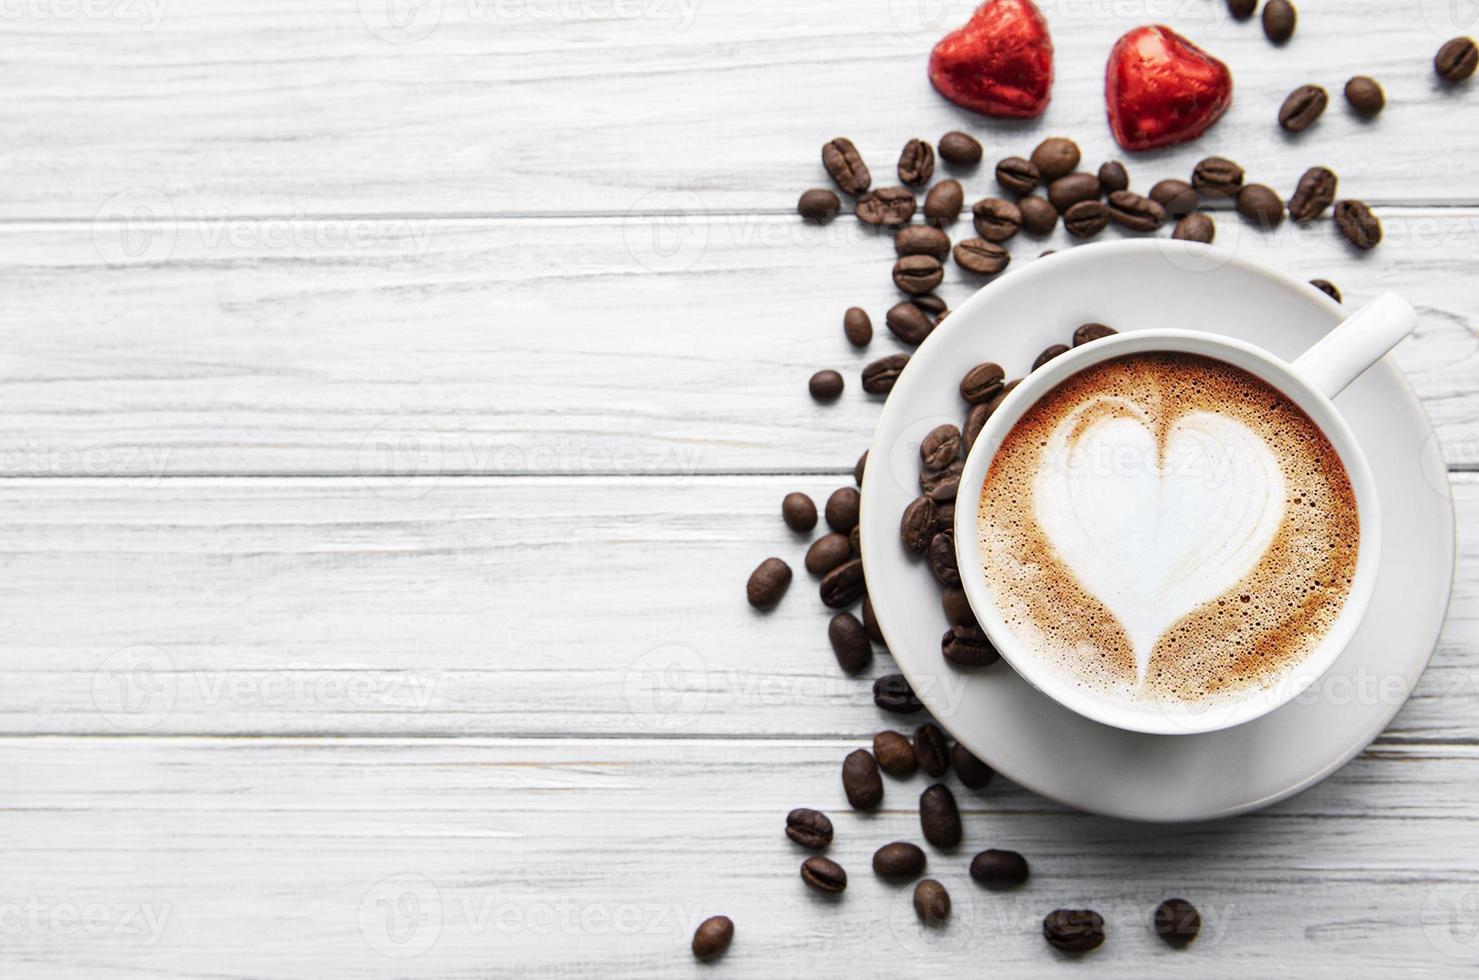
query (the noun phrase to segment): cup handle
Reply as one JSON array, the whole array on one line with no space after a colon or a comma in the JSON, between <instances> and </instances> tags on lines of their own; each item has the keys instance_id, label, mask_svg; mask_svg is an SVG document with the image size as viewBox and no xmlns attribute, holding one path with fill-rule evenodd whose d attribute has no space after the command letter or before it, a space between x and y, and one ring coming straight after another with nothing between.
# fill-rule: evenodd
<instances>
[{"instance_id":1,"label":"cup handle","mask_svg":"<svg viewBox=\"0 0 1479 980\"><path fill-rule=\"evenodd\" d=\"M1294 362L1292 366L1296 373L1328 398L1334 398L1413 330L1417 321L1416 311L1408 302L1395 294L1388 292L1369 302L1338 325Z\"/></svg>"}]
</instances>

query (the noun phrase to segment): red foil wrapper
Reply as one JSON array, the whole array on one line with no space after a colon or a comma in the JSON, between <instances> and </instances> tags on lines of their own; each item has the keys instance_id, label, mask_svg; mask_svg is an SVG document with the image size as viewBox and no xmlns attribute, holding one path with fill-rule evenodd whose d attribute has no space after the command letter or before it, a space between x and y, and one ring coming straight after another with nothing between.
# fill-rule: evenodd
<instances>
[{"instance_id":1,"label":"red foil wrapper","mask_svg":"<svg viewBox=\"0 0 1479 980\"><path fill-rule=\"evenodd\" d=\"M1232 78L1227 66L1166 26L1156 25L1135 28L1119 39L1110 53L1106 71L1105 93L1110 128L1116 140L1125 150L1140 151L1175 145L1198 138L1222 116L1232 100Z\"/></svg>"},{"instance_id":2,"label":"red foil wrapper","mask_svg":"<svg viewBox=\"0 0 1479 980\"><path fill-rule=\"evenodd\" d=\"M929 63L929 80L942 95L958 105L993 117L1030 118L1041 115L1050 99L1053 76L1053 48L1046 22L1032 0L989 0L976 10L968 22L935 44Z\"/></svg>"}]
</instances>

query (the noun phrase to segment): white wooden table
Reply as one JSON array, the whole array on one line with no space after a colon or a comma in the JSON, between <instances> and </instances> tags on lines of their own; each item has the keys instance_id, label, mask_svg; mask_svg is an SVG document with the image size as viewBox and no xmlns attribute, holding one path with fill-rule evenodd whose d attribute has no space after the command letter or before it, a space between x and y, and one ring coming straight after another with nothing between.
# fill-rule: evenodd
<instances>
[{"instance_id":1,"label":"white wooden table","mask_svg":"<svg viewBox=\"0 0 1479 980\"><path fill-rule=\"evenodd\" d=\"M1048 4L1059 56L1055 103L1038 124L987 124L934 96L923 76L928 46L970 6L895 0L813 0L760 6L714 0L283 0L30 0L0 8L0 325L0 552L6 583L0 599L0 972L8 977L785 976L955 975L1458 976L1479 959L1479 189L1473 179L1479 85L1440 91L1429 62L1442 39L1473 30L1447 2L1307 4L1294 42L1278 51L1212 1ZM1255 236L1222 215L1220 240L1302 275L1334 279L1354 304L1391 287L1420 306L1423 326L1394 355L1430 411L1455 480L1462 553L1448 627L1418 692L1372 749L1321 786L1257 815L1170 830L1086 817L1002 783L962 795L968 826L962 857L932 861L957 902L953 928L921 939L903 891L874 880L867 859L879 842L917 835L915 779L870 818L847 812L837 776L840 758L886 724L862 682L838 675L805 574L773 616L752 615L741 588L756 560L803 551L778 518L781 495L846 485L878 410L856 387L861 363L897 348L884 330L889 243L847 221L807 228L791 212L798 191L821 182L818 145L846 133L884 176L904 139L966 125L987 143L988 163L1056 132L1076 136L1093 163L1113 154L1099 96L1104 54L1119 32L1165 20L1228 61L1238 82L1235 108L1198 145L1127 161L1139 188L1221 150L1286 194L1306 166L1325 163L1385 221L1387 244L1357 257L1324 225ZM830 810L852 884L841 903L806 893L781 821L798 804ZM1338 101L1314 129L1291 140L1273 124L1283 94L1309 80L1335 91L1357 70L1384 82L1390 105L1376 124L1357 124ZM1112 936L1086 965L1052 956L1037 932L1042 913L1063 905L1100 909ZM963 874L969 853L998 844L1029 855L1035 878L1005 900L976 889ZM1143 919L1171 893L1194 900L1209 924L1192 952L1162 949ZM734 917L739 937L723 965L699 967L686 951L693 924L716 911ZM881 335L864 354L842 341L840 311L855 302L872 310ZM805 395L806 377L826 365L850 378L842 404L818 408ZM988 166L967 181L968 200L995 192ZM971 289L953 268L942 292L954 303Z\"/></svg>"}]
</instances>

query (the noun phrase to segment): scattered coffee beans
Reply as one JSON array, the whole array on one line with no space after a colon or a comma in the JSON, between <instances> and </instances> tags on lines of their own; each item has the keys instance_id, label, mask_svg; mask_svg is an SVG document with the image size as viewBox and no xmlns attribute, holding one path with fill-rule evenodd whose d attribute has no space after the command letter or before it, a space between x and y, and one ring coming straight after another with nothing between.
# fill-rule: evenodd
<instances>
[{"instance_id":1,"label":"scattered coffee beans","mask_svg":"<svg viewBox=\"0 0 1479 980\"><path fill-rule=\"evenodd\" d=\"M1292 36L1296 28L1297 16L1295 8L1288 0L1269 0L1265 3L1262 15L1262 24L1265 35L1273 44L1280 45L1286 43Z\"/></svg>"},{"instance_id":2,"label":"scattered coffee beans","mask_svg":"<svg viewBox=\"0 0 1479 980\"><path fill-rule=\"evenodd\" d=\"M1183 948L1196 938L1201 928L1201 920L1198 910L1184 899L1172 898L1163 902L1156 908L1153 919L1155 932L1165 942L1175 948Z\"/></svg>"},{"instance_id":3,"label":"scattered coffee beans","mask_svg":"<svg viewBox=\"0 0 1479 980\"><path fill-rule=\"evenodd\" d=\"M855 482L857 486L861 487L863 480L869 452L865 450L860 456L855 465L853 472Z\"/></svg>"},{"instance_id":4,"label":"scattered coffee beans","mask_svg":"<svg viewBox=\"0 0 1479 980\"><path fill-rule=\"evenodd\" d=\"M1367 76L1355 76L1348 80L1344 88L1344 94L1348 103L1357 114L1364 118L1372 118L1379 114L1385 105L1384 91L1378 82Z\"/></svg>"},{"instance_id":5,"label":"scattered coffee beans","mask_svg":"<svg viewBox=\"0 0 1479 980\"><path fill-rule=\"evenodd\" d=\"M1289 202L1288 209L1291 218L1300 223L1306 223L1319 217L1334 201L1338 183L1336 175L1326 167L1310 167L1301 177Z\"/></svg>"},{"instance_id":6,"label":"scattered coffee beans","mask_svg":"<svg viewBox=\"0 0 1479 980\"><path fill-rule=\"evenodd\" d=\"M834 894L845 890L847 882L846 871L835 862L820 856L806 858L801 867L801 877L806 884L817 891Z\"/></svg>"},{"instance_id":7,"label":"scattered coffee beans","mask_svg":"<svg viewBox=\"0 0 1479 980\"><path fill-rule=\"evenodd\" d=\"M1033 362L1031 370L1035 371L1056 357L1070 350L1066 345L1060 344L1054 344L1043 350Z\"/></svg>"},{"instance_id":8,"label":"scattered coffee beans","mask_svg":"<svg viewBox=\"0 0 1479 980\"><path fill-rule=\"evenodd\" d=\"M849 612L840 612L829 622L828 637L839 666L848 674L854 674L865 668L872 659L872 646L862 623Z\"/></svg>"},{"instance_id":9,"label":"scattered coffee beans","mask_svg":"<svg viewBox=\"0 0 1479 980\"><path fill-rule=\"evenodd\" d=\"M808 386L812 398L819 402L830 402L835 400L842 394L844 387L844 381L840 373L830 369L816 372L809 380Z\"/></svg>"},{"instance_id":10,"label":"scattered coffee beans","mask_svg":"<svg viewBox=\"0 0 1479 980\"><path fill-rule=\"evenodd\" d=\"M1310 284L1332 298L1337 302L1344 302L1340 291L1333 283L1328 280L1322 279L1311 279Z\"/></svg>"},{"instance_id":11,"label":"scattered coffee beans","mask_svg":"<svg viewBox=\"0 0 1479 980\"><path fill-rule=\"evenodd\" d=\"M874 758L866 749L856 749L845 758L842 769L842 779L844 790L850 805L856 810L871 810L881 803L884 793L881 777Z\"/></svg>"},{"instance_id":12,"label":"scattered coffee beans","mask_svg":"<svg viewBox=\"0 0 1479 980\"><path fill-rule=\"evenodd\" d=\"M855 214L863 222L871 225L895 227L907 224L916 212L917 202L912 192L903 187L888 187L867 192L856 201Z\"/></svg>"},{"instance_id":13,"label":"scattered coffee beans","mask_svg":"<svg viewBox=\"0 0 1479 980\"><path fill-rule=\"evenodd\" d=\"M867 191L871 183L871 175L853 143L847 138L837 137L822 146L823 166L838 188L847 194L857 196Z\"/></svg>"},{"instance_id":14,"label":"scattered coffee beans","mask_svg":"<svg viewBox=\"0 0 1479 980\"><path fill-rule=\"evenodd\" d=\"M922 873L926 864L926 855L921 848L910 842L899 841L883 845L875 853L872 860L873 870L879 877L896 880L912 879Z\"/></svg>"},{"instance_id":15,"label":"scattered coffee beans","mask_svg":"<svg viewBox=\"0 0 1479 980\"><path fill-rule=\"evenodd\" d=\"M943 531L936 534L932 539L928 549L928 561L932 573L939 583L948 587L959 587L961 581L956 562L953 543L953 532Z\"/></svg>"},{"instance_id":16,"label":"scattered coffee beans","mask_svg":"<svg viewBox=\"0 0 1479 980\"><path fill-rule=\"evenodd\" d=\"M1063 217L1065 227L1069 233L1078 238L1088 238L1098 234L1107 226L1109 218L1107 208L1098 200L1086 200L1074 204L1064 212Z\"/></svg>"},{"instance_id":17,"label":"scattered coffee beans","mask_svg":"<svg viewBox=\"0 0 1479 980\"><path fill-rule=\"evenodd\" d=\"M1073 172L1052 181L1048 186L1047 196L1049 201L1060 213L1065 213L1074 205L1083 201L1097 200L1101 194L1102 188L1096 175L1084 172Z\"/></svg>"},{"instance_id":18,"label":"scattered coffee beans","mask_svg":"<svg viewBox=\"0 0 1479 980\"><path fill-rule=\"evenodd\" d=\"M932 332L936 324L915 301L907 300L897 304L886 313L885 322L888 328L899 340L912 345L918 345Z\"/></svg>"},{"instance_id":19,"label":"scattered coffee beans","mask_svg":"<svg viewBox=\"0 0 1479 980\"><path fill-rule=\"evenodd\" d=\"M1118 224L1132 231L1149 232L1159 228L1166 222L1166 212L1160 204L1149 198L1128 190L1118 190L1110 193L1108 201L1108 211L1111 218Z\"/></svg>"},{"instance_id":20,"label":"scattered coffee beans","mask_svg":"<svg viewBox=\"0 0 1479 980\"><path fill-rule=\"evenodd\" d=\"M1172 236L1175 239L1204 243L1211 243L1215 237L1215 224L1212 216L1199 212L1184 216L1175 226Z\"/></svg>"},{"instance_id":21,"label":"scattered coffee beans","mask_svg":"<svg viewBox=\"0 0 1479 980\"><path fill-rule=\"evenodd\" d=\"M935 167L935 155L930 143L917 139L910 139L903 148L897 166L898 177L903 184L916 186L926 184L933 175Z\"/></svg>"},{"instance_id":22,"label":"scattered coffee beans","mask_svg":"<svg viewBox=\"0 0 1479 980\"><path fill-rule=\"evenodd\" d=\"M905 677L898 673L881 676L873 684L873 697L875 706L887 711L902 714L911 714L920 711L923 707Z\"/></svg>"},{"instance_id":23,"label":"scattered coffee beans","mask_svg":"<svg viewBox=\"0 0 1479 980\"><path fill-rule=\"evenodd\" d=\"M960 395L967 402L973 404L984 404L1002 390L1005 373L1000 365L990 362L983 362L970 369L962 379L959 386Z\"/></svg>"},{"instance_id":24,"label":"scattered coffee beans","mask_svg":"<svg viewBox=\"0 0 1479 980\"><path fill-rule=\"evenodd\" d=\"M943 269L939 260L931 255L907 255L898 260L893 267L893 281L900 290L913 295L921 295L929 292L943 281Z\"/></svg>"},{"instance_id":25,"label":"scattered coffee beans","mask_svg":"<svg viewBox=\"0 0 1479 980\"><path fill-rule=\"evenodd\" d=\"M794 492L786 495L782 504L782 514L787 527L798 533L807 533L815 528L818 516L816 506L809 496L803 493Z\"/></svg>"},{"instance_id":26,"label":"scattered coffee beans","mask_svg":"<svg viewBox=\"0 0 1479 980\"><path fill-rule=\"evenodd\" d=\"M1322 115L1328 104L1328 93L1322 87L1306 84L1297 88L1287 96L1278 113L1278 120L1281 127L1288 132L1297 133L1304 131Z\"/></svg>"},{"instance_id":27,"label":"scattered coffee beans","mask_svg":"<svg viewBox=\"0 0 1479 980\"><path fill-rule=\"evenodd\" d=\"M1368 250L1376 246L1382 239L1382 227L1379 220L1365 203L1357 200L1345 200L1336 203L1334 207L1334 217L1337 227L1351 244L1362 250Z\"/></svg>"},{"instance_id":28,"label":"scattered coffee beans","mask_svg":"<svg viewBox=\"0 0 1479 980\"><path fill-rule=\"evenodd\" d=\"M990 242L1003 242L1014 236L1021 226L1021 213L1015 204L1000 198L987 198L976 202L973 206L973 223L978 236Z\"/></svg>"},{"instance_id":29,"label":"scattered coffee beans","mask_svg":"<svg viewBox=\"0 0 1479 980\"><path fill-rule=\"evenodd\" d=\"M1072 336L1072 346L1077 347L1092 341L1115 335L1117 331L1103 323L1091 322L1083 324L1076 328Z\"/></svg>"},{"instance_id":30,"label":"scattered coffee beans","mask_svg":"<svg viewBox=\"0 0 1479 980\"><path fill-rule=\"evenodd\" d=\"M902 543L907 551L917 554L925 552L933 536L937 516L935 503L928 495L921 495L907 505L901 519L900 534Z\"/></svg>"},{"instance_id":31,"label":"scattered coffee beans","mask_svg":"<svg viewBox=\"0 0 1479 980\"><path fill-rule=\"evenodd\" d=\"M827 189L811 189L803 192L798 201L797 211L805 219L820 223L825 223L835 217L840 210L841 202L835 193Z\"/></svg>"},{"instance_id":32,"label":"scattered coffee beans","mask_svg":"<svg viewBox=\"0 0 1479 980\"><path fill-rule=\"evenodd\" d=\"M1129 189L1129 178L1127 170L1120 161L1109 161L1101 164L1097 175L1101 186L1106 193Z\"/></svg>"},{"instance_id":33,"label":"scattered coffee beans","mask_svg":"<svg viewBox=\"0 0 1479 980\"><path fill-rule=\"evenodd\" d=\"M1050 234L1057 225L1059 215L1057 210L1045 197L1030 195L1020 199L1017 204L1022 220L1022 227L1032 235L1043 236Z\"/></svg>"},{"instance_id":34,"label":"scattered coffee beans","mask_svg":"<svg viewBox=\"0 0 1479 980\"><path fill-rule=\"evenodd\" d=\"M862 619L865 631L872 642L884 646L885 641L873 610L870 598L865 596L862 606Z\"/></svg>"},{"instance_id":35,"label":"scattered coffee beans","mask_svg":"<svg viewBox=\"0 0 1479 980\"><path fill-rule=\"evenodd\" d=\"M962 784L969 788L978 789L990 784L995 772L985 763L974 755L959 742L956 742L952 749L952 764Z\"/></svg>"},{"instance_id":36,"label":"scattered coffee beans","mask_svg":"<svg viewBox=\"0 0 1479 980\"><path fill-rule=\"evenodd\" d=\"M896 778L907 778L915 772L918 764L910 741L899 732L886 730L875 734L873 741L873 750L878 764L883 771Z\"/></svg>"},{"instance_id":37,"label":"scattered coffee beans","mask_svg":"<svg viewBox=\"0 0 1479 980\"><path fill-rule=\"evenodd\" d=\"M1225 158L1213 156L1204 159L1195 166L1191 181L1191 186L1201 192L1214 196L1233 197L1244 182L1244 169L1238 164Z\"/></svg>"},{"instance_id":38,"label":"scattered coffee beans","mask_svg":"<svg viewBox=\"0 0 1479 980\"><path fill-rule=\"evenodd\" d=\"M846 534L830 533L816 540L809 548L804 559L804 565L808 572L815 576L823 576L847 561L852 557L851 545Z\"/></svg>"},{"instance_id":39,"label":"scattered coffee beans","mask_svg":"<svg viewBox=\"0 0 1479 980\"><path fill-rule=\"evenodd\" d=\"M1024 883L1029 876L1029 865L1020 853L1008 850L988 849L979 853L972 859L969 870L972 879L992 889L1003 889L1016 887Z\"/></svg>"},{"instance_id":40,"label":"scattered coffee beans","mask_svg":"<svg viewBox=\"0 0 1479 980\"><path fill-rule=\"evenodd\" d=\"M1251 17L1257 6L1257 0L1227 0L1227 7L1232 17L1237 20L1245 20Z\"/></svg>"},{"instance_id":41,"label":"scattered coffee beans","mask_svg":"<svg viewBox=\"0 0 1479 980\"><path fill-rule=\"evenodd\" d=\"M871 342L873 331L871 320L866 311L858 307L850 307L844 314L843 321L844 333L849 343L856 347L861 348L865 347Z\"/></svg>"},{"instance_id":42,"label":"scattered coffee beans","mask_svg":"<svg viewBox=\"0 0 1479 980\"><path fill-rule=\"evenodd\" d=\"M973 627L977 625L976 619L963 590L958 588L947 588L942 591L942 607L947 620L952 625L967 625Z\"/></svg>"},{"instance_id":43,"label":"scattered coffee beans","mask_svg":"<svg viewBox=\"0 0 1479 980\"><path fill-rule=\"evenodd\" d=\"M927 468L921 471L919 482L922 492L939 504L955 500L958 489L959 479L963 469L963 461L957 461L939 469Z\"/></svg>"},{"instance_id":44,"label":"scattered coffee beans","mask_svg":"<svg viewBox=\"0 0 1479 980\"><path fill-rule=\"evenodd\" d=\"M1041 179L1038 169L1032 162L1020 157L1008 157L998 163L995 170L996 181L1005 189L1019 195L1026 195L1036 189Z\"/></svg>"},{"instance_id":45,"label":"scattered coffee beans","mask_svg":"<svg viewBox=\"0 0 1479 980\"><path fill-rule=\"evenodd\" d=\"M950 252L950 239L941 229L927 225L907 225L896 232L894 242L896 254L901 257L924 255L942 259Z\"/></svg>"},{"instance_id":46,"label":"scattered coffee beans","mask_svg":"<svg viewBox=\"0 0 1479 980\"><path fill-rule=\"evenodd\" d=\"M964 445L964 450L968 453L982 430L991 412L991 402L983 405L976 405L971 408L962 429Z\"/></svg>"},{"instance_id":47,"label":"scattered coffee beans","mask_svg":"<svg viewBox=\"0 0 1479 980\"><path fill-rule=\"evenodd\" d=\"M916 914L922 924L926 926L938 926L948 920L951 910L951 902L948 892L941 883L933 879L924 879L916 885L913 895L913 903Z\"/></svg>"},{"instance_id":48,"label":"scattered coffee beans","mask_svg":"<svg viewBox=\"0 0 1479 980\"><path fill-rule=\"evenodd\" d=\"M1041 142L1031 153L1031 162L1037 169L1042 180L1051 181L1070 173L1079 164L1081 157L1080 149L1071 139L1052 137Z\"/></svg>"},{"instance_id":49,"label":"scattered coffee beans","mask_svg":"<svg viewBox=\"0 0 1479 980\"><path fill-rule=\"evenodd\" d=\"M953 222L959 217L963 206L964 192L960 183L952 178L936 183L927 193L923 208L926 220L931 224L937 226Z\"/></svg>"},{"instance_id":50,"label":"scattered coffee beans","mask_svg":"<svg viewBox=\"0 0 1479 980\"><path fill-rule=\"evenodd\" d=\"M860 526L855 525L848 534L850 544L852 552L856 556L861 557L861 531Z\"/></svg>"},{"instance_id":51,"label":"scattered coffee beans","mask_svg":"<svg viewBox=\"0 0 1479 980\"><path fill-rule=\"evenodd\" d=\"M980 238L970 238L960 242L955 246L953 254L956 264L968 272L983 275L994 275L1004 270L1010 261L1010 253L1002 245Z\"/></svg>"},{"instance_id":52,"label":"scattered coffee beans","mask_svg":"<svg viewBox=\"0 0 1479 980\"><path fill-rule=\"evenodd\" d=\"M826 848L833 839L833 826L829 818L822 812L806 808L798 808L791 810L786 819L786 836L800 846L817 851Z\"/></svg>"},{"instance_id":53,"label":"scattered coffee beans","mask_svg":"<svg viewBox=\"0 0 1479 980\"><path fill-rule=\"evenodd\" d=\"M747 583L747 599L752 606L758 609L767 609L776 605L784 595L792 579L792 571L784 561L774 556L764 560L751 574Z\"/></svg>"},{"instance_id":54,"label":"scattered coffee beans","mask_svg":"<svg viewBox=\"0 0 1479 980\"><path fill-rule=\"evenodd\" d=\"M844 609L851 606L862 598L866 590L861 559L852 559L827 572L820 584L820 593L823 604L832 609ZM849 551L851 554L851 545L849 541Z\"/></svg>"},{"instance_id":55,"label":"scattered coffee beans","mask_svg":"<svg viewBox=\"0 0 1479 980\"><path fill-rule=\"evenodd\" d=\"M948 787L942 784L935 784L925 789L920 798L920 817L922 832L927 841L939 848L950 849L958 845L962 837L962 823L954 796Z\"/></svg>"},{"instance_id":56,"label":"scattered coffee beans","mask_svg":"<svg viewBox=\"0 0 1479 980\"><path fill-rule=\"evenodd\" d=\"M1090 910L1076 910L1060 909L1046 915L1043 924L1044 939L1056 949L1071 953L1082 953L1095 949L1104 942L1105 936L1103 919L1099 914Z\"/></svg>"},{"instance_id":57,"label":"scattered coffee beans","mask_svg":"<svg viewBox=\"0 0 1479 980\"><path fill-rule=\"evenodd\" d=\"M1443 44L1435 56L1434 67L1438 76L1446 82L1455 83L1468 79L1479 65L1479 48L1470 37L1456 37Z\"/></svg>"},{"instance_id":58,"label":"scattered coffee beans","mask_svg":"<svg viewBox=\"0 0 1479 980\"><path fill-rule=\"evenodd\" d=\"M862 387L865 392L871 394L887 394L893 387L909 360L908 355L894 354L877 360L864 367L862 374Z\"/></svg>"},{"instance_id":59,"label":"scattered coffee beans","mask_svg":"<svg viewBox=\"0 0 1479 980\"><path fill-rule=\"evenodd\" d=\"M983 146L975 139L967 134L957 131L952 131L941 137L938 144L940 157L952 165L965 167L977 165L983 157Z\"/></svg>"},{"instance_id":60,"label":"scattered coffee beans","mask_svg":"<svg viewBox=\"0 0 1479 980\"><path fill-rule=\"evenodd\" d=\"M1153 186L1149 195L1151 199L1162 205L1168 214L1177 218L1183 217L1196 211L1200 203L1197 193L1189 183L1176 179L1166 179L1158 182Z\"/></svg>"},{"instance_id":61,"label":"scattered coffee beans","mask_svg":"<svg viewBox=\"0 0 1479 980\"><path fill-rule=\"evenodd\" d=\"M1238 192L1236 202L1238 212L1266 229L1270 229L1279 225L1284 219L1284 204L1281 198L1269 187L1259 184L1246 184Z\"/></svg>"},{"instance_id":62,"label":"scattered coffee beans","mask_svg":"<svg viewBox=\"0 0 1479 980\"><path fill-rule=\"evenodd\" d=\"M947 661L962 667L973 667L988 666L996 662L1000 655L982 629L974 625L952 625L942 636L942 654Z\"/></svg>"},{"instance_id":63,"label":"scattered coffee beans","mask_svg":"<svg viewBox=\"0 0 1479 980\"><path fill-rule=\"evenodd\" d=\"M928 468L942 468L959 459L961 447L961 436L959 428L952 424L945 423L928 432L920 443L920 454L922 463Z\"/></svg>"},{"instance_id":64,"label":"scattered coffee beans","mask_svg":"<svg viewBox=\"0 0 1479 980\"><path fill-rule=\"evenodd\" d=\"M734 924L728 917L720 915L711 917L702 922L694 933L691 945L693 955L701 961L711 961L722 955L730 947L734 933Z\"/></svg>"},{"instance_id":65,"label":"scattered coffee beans","mask_svg":"<svg viewBox=\"0 0 1479 980\"><path fill-rule=\"evenodd\" d=\"M915 729L912 740L912 748L919 767L932 777L939 778L945 774L949 766L949 742L943 730L933 722L928 722Z\"/></svg>"}]
</instances>

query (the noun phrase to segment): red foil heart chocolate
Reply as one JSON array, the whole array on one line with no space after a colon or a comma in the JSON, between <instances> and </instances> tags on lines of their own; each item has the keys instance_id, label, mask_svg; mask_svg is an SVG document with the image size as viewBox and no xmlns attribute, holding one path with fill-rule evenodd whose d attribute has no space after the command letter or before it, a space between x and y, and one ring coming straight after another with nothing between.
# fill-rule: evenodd
<instances>
[{"instance_id":1,"label":"red foil heart chocolate","mask_svg":"<svg viewBox=\"0 0 1479 980\"><path fill-rule=\"evenodd\" d=\"M1199 137L1222 116L1232 100L1232 79L1228 67L1164 25L1136 27L1119 39L1111 51L1106 72L1105 93L1111 131L1121 146L1134 152L1179 144Z\"/></svg>"},{"instance_id":2,"label":"red foil heart chocolate","mask_svg":"<svg viewBox=\"0 0 1479 980\"><path fill-rule=\"evenodd\" d=\"M936 43L929 61L929 80L942 95L958 105L991 116L1025 118L1040 116L1049 102L1053 77L1053 48L1045 19L1031 0L989 0L976 9L968 23Z\"/></svg>"}]
</instances>

